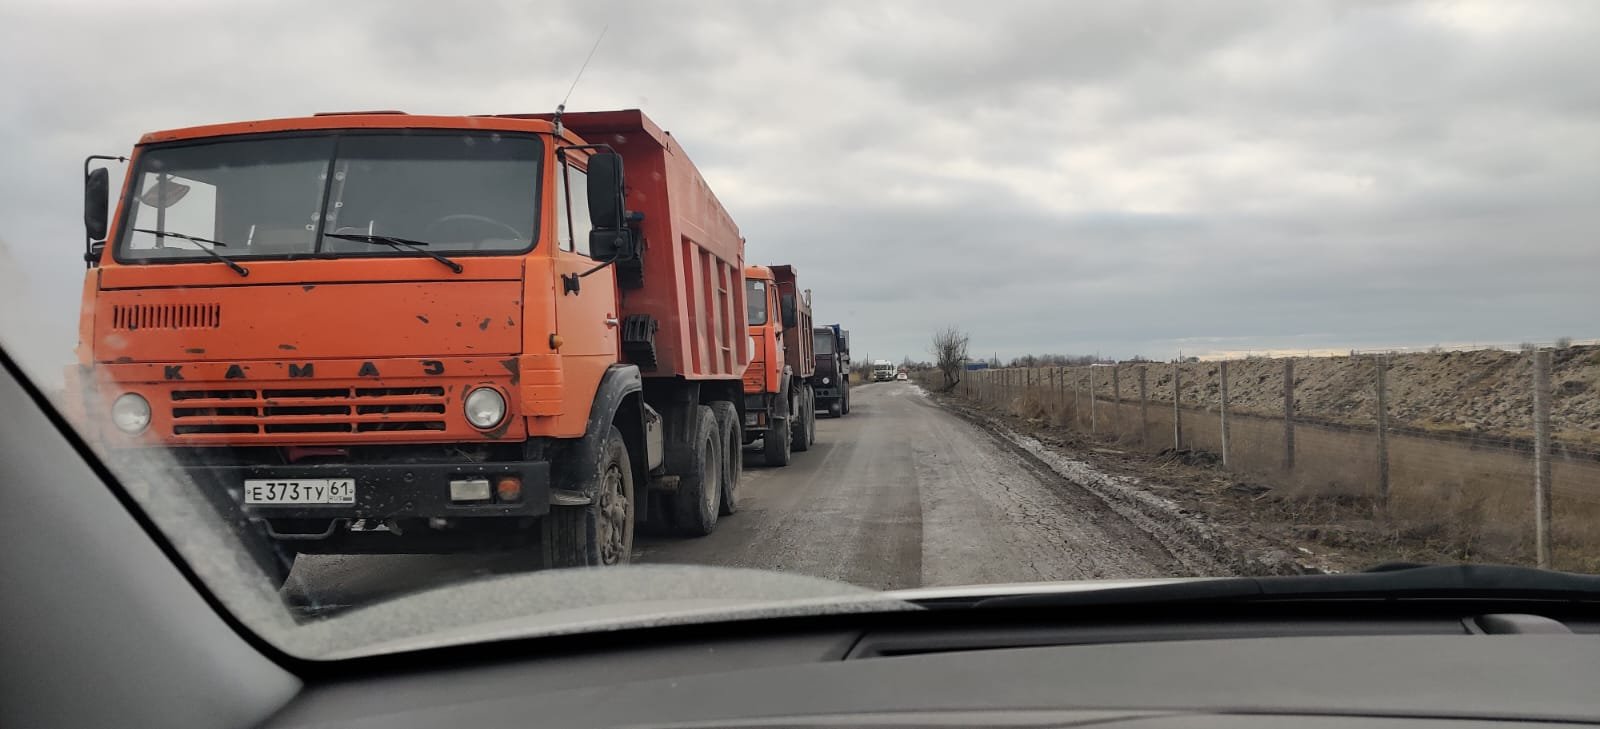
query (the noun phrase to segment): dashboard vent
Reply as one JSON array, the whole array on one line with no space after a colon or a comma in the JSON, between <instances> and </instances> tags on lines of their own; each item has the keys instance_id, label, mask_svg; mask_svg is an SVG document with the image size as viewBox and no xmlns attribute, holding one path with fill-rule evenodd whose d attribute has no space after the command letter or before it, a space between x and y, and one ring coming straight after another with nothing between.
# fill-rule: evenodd
<instances>
[{"instance_id":1,"label":"dashboard vent","mask_svg":"<svg viewBox=\"0 0 1600 729\"><path fill-rule=\"evenodd\" d=\"M139 305L115 305L112 310L112 329L132 331L142 329L200 329L220 327L221 304L167 304L163 305L143 304Z\"/></svg>"}]
</instances>

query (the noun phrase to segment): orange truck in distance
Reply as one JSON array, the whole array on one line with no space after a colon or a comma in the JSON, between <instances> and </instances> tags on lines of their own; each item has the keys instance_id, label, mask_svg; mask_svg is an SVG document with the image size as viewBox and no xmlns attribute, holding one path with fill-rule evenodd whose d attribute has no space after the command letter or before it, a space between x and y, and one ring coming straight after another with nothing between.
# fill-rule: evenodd
<instances>
[{"instance_id":1,"label":"orange truck in distance","mask_svg":"<svg viewBox=\"0 0 1600 729\"><path fill-rule=\"evenodd\" d=\"M812 380L815 373L810 296L797 290L796 273L791 265L750 266L745 269L747 314L753 351L752 361L744 374L744 444L762 439L764 460L768 465L783 466L789 463L792 451L806 451L815 440L815 401Z\"/></svg>"},{"instance_id":2,"label":"orange truck in distance","mask_svg":"<svg viewBox=\"0 0 1600 729\"><path fill-rule=\"evenodd\" d=\"M638 110L551 114L420 116L394 112L355 112L197 127L146 134L132 152L116 214L109 216L107 169L86 170L85 218L89 244L75 379L96 445L131 467L182 471L227 519L256 536L264 568L281 580L299 553L434 552L518 549L545 566L610 565L629 561L638 523L685 535L706 535L736 501L740 461L741 379L748 365L741 236L735 224L672 136Z\"/></svg>"}]
</instances>

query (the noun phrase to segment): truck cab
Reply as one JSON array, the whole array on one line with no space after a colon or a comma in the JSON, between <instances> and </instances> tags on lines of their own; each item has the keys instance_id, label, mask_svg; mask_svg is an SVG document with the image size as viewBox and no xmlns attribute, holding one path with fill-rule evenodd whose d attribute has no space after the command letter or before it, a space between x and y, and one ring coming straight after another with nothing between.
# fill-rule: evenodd
<instances>
[{"instance_id":1,"label":"truck cab","mask_svg":"<svg viewBox=\"0 0 1600 729\"><path fill-rule=\"evenodd\" d=\"M789 464L792 451L807 451L815 439L815 404L812 380L815 371L809 294L803 296L798 292L795 268L786 265L764 266L752 265L745 269L745 297L753 357L744 377L744 444L763 441L763 456L768 465L781 466Z\"/></svg>"},{"instance_id":2,"label":"truck cab","mask_svg":"<svg viewBox=\"0 0 1600 729\"><path fill-rule=\"evenodd\" d=\"M86 173L87 273L74 384L96 444L135 467L183 475L232 523L251 525L264 534L281 578L302 552L439 552L528 548L545 567L627 563L636 524L651 522L687 536L709 532L737 480L739 382L749 360L744 328L743 238L675 141L638 110L551 115L417 116L395 112L341 113L180 129L144 135L132 153L115 215L107 215L108 170Z\"/></svg>"}]
</instances>

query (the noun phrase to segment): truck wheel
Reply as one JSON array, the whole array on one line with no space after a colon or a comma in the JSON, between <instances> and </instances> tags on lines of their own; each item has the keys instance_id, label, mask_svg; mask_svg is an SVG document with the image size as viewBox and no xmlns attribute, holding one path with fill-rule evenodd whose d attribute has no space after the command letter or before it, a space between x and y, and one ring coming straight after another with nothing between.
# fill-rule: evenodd
<instances>
[{"instance_id":1,"label":"truck wheel","mask_svg":"<svg viewBox=\"0 0 1600 729\"><path fill-rule=\"evenodd\" d=\"M698 415L686 469L679 476L678 486L673 499L673 519L675 531L682 536L706 536L714 530L720 511L722 485L721 473L727 442L722 436L716 416L711 407L697 405Z\"/></svg>"},{"instance_id":2,"label":"truck wheel","mask_svg":"<svg viewBox=\"0 0 1600 729\"><path fill-rule=\"evenodd\" d=\"M719 430L723 439L727 443L722 466L720 514L725 516L738 512L738 492L742 471L742 441L737 410L732 402L724 401L714 401L711 406L717 417Z\"/></svg>"},{"instance_id":3,"label":"truck wheel","mask_svg":"<svg viewBox=\"0 0 1600 729\"><path fill-rule=\"evenodd\" d=\"M808 432L809 444L815 444L817 437L817 409L815 391L812 387L807 386L806 391L808 402L807 408L809 421Z\"/></svg>"},{"instance_id":4,"label":"truck wheel","mask_svg":"<svg viewBox=\"0 0 1600 729\"><path fill-rule=\"evenodd\" d=\"M813 440L811 434L814 428L814 417L809 396L809 388L803 386L799 392L797 398L798 405L793 419L795 424L792 430L792 451L803 452L808 450Z\"/></svg>"},{"instance_id":5,"label":"truck wheel","mask_svg":"<svg viewBox=\"0 0 1600 729\"><path fill-rule=\"evenodd\" d=\"M842 415L850 413L849 400L849 390L845 389L841 396L841 403L840 414Z\"/></svg>"},{"instance_id":6,"label":"truck wheel","mask_svg":"<svg viewBox=\"0 0 1600 729\"><path fill-rule=\"evenodd\" d=\"M791 455L791 423L794 416L770 419L768 428L763 438L763 447L765 463L770 466L785 466L789 464Z\"/></svg>"},{"instance_id":7,"label":"truck wheel","mask_svg":"<svg viewBox=\"0 0 1600 729\"><path fill-rule=\"evenodd\" d=\"M619 430L612 425L601 448L602 455L592 482L585 490L592 494L591 503L583 506L554 506L540 522L540 541L544 567L556 568L627 564L631 559L635 521L635 492L630 458Z\"/></svg>"}]
</instances>

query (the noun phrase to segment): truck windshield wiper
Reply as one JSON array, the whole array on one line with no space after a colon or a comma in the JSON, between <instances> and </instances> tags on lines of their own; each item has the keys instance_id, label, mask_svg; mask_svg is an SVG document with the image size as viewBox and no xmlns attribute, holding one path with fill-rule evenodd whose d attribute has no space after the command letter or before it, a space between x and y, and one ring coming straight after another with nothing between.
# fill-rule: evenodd
<instances>
[{"instance_id":1,"label":"truck windshield wiper","mask_svg":"<svg viewBox=\"0 0 1600 729\"><path fill-rule=\"evenodd\" d=\"M442 255L426 250L420 246L430 245L426 242L384 235L368 234L357 234L325 233L325 237L329 237L360 242L381 244L411 250L427 256L450 268L455 273L462 273L463 267L454 261Z\"/></svg>"},{"instance_id":2,"label":"truck windshield wiper","mask_svg":"<svg viewBox=\"0 0 1600 729\"><path fill-rule=\"evenodd\" d=\"M160 231L149 229L134 228L134 232L141 232L151 234L160 237L171 237L186 240L200 244L199 249L225 264L242 277L250 275L248 269L229 258L214 250L215 245L224 247L228 245L220 241L178 233Z\"/></svg>"}]
</instances>

